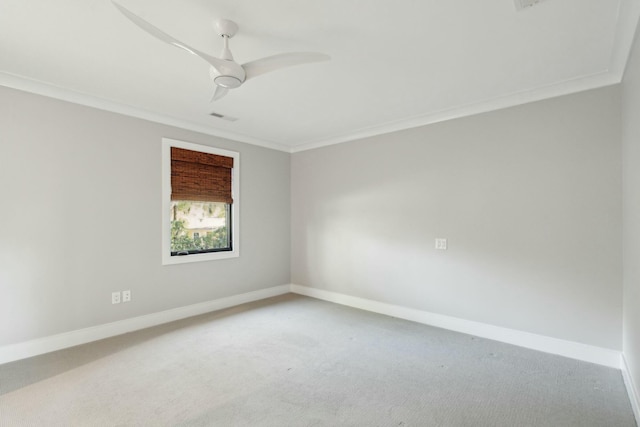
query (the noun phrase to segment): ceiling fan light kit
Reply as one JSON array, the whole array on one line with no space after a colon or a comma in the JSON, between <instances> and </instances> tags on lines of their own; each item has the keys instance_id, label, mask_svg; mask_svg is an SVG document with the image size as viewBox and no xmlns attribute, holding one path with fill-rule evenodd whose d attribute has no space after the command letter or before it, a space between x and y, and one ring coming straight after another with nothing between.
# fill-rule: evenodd
<instances>
[{"instance_id":1,"label":"ceiling fan light kit","mask_svg":"<svg viewBox=\"0 0 640 427\"><path fill-rule=\"evenodd\" d=\"M235 88L239 87L242 83L243 82L239 79L235 77L231 76L218 76L214 78L213 79L215 84L224 88L229 89Z\"/></svg>"},{"instance_id":2,"label":"ceiling fan light kit","mask_svg":"<svg viewBox=\"0 0 640 427\"><path fill-rule=\"evenodd\" d=\"M312 52L295 52L274 55L249 62L241 65L235 62L229 47L229 41L237 32L239 28L235 22L225 19L220 19L214 22L214 28L223 39L223 48L219 57L215 57L200 51L174 38L138 16L118 3L112 0L115 7L126 17L143 30L158 39L182 49L207 61L210 65L210 76L217 87L211 101L218 100L227 94L228 90L240 87L245 81L265 73L297 65L329 60L329 56L325 54Z\"/></svg>"}]
</instances>

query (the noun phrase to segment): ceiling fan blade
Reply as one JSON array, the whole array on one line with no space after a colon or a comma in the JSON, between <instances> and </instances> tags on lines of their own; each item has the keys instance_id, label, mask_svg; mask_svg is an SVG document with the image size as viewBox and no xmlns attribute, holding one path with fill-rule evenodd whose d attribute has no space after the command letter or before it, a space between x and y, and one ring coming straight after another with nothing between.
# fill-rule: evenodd
<instances>
[{"instance_id":1,"label":"ceiling fan blade","mask_svg":"<svg viewBox=\"0 0 640 427\"><path fill-rule=\"evenodd\" d=\"M212 56L198 50L176 39L138 16L118 3L112 0L112 2L117 9L126 17L143 30L160 40L182 49L190 53L200 57L206 61L216 69L224 69L226 61Z\"/></svg>"},{"instance_id":2,"label":"ceiling fan blade","mask_svg":"<svg viewBox=\"0 0 640 427\"><path fill-rule=\"evenodd\" d=\"M321 53L309 52L294 52L274 55L249 62L242 65L245 71L247 80L254 77L273 71L289 67L303 64L331 60L330 56Z\"/></svg>"},{"instance_id":3,"label":"ceiling fan blade","mask_svg":"<svg viewBox=\"0 0 640 427\"><path fill-rule=\"evenodd\" d=\"M212 102L220 99L226 95L228 93L229 89L221 86L216 85L216 89L212 97L210 102Z\"/></svg>"}]
</instances>

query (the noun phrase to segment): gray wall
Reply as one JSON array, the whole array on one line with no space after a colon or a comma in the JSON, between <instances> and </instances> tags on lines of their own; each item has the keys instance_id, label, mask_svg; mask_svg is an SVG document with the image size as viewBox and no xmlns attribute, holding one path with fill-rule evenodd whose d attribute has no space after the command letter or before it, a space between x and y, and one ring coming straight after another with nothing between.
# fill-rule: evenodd
<instances>
[{"instance_id":1,"label":"gray wall","mask_svg":"<svg viewBox=\"0 0 640 427\"><path fill-rule=\"evenodd\" d=\"M623 247L624 254L623 265L624 300L623 346L625 358L636 387L640 387L640 35L636 34L634 45L622 85L623 92L622 101L622 131L623 165Z\"/></svg>"},{"instance_id":2,"label":"gray wall","mask_svg":"<svg viewBox=\"0 0 640 427\"><path fill-rule=\"evenodd\" d=\"M291 282L400 305L614 349L621 349L622 305L620 87L612 87L291 155L0 87L0 271L0 346ZM239 151L241 155L241 258L170 266L160 263L160 149L162 136ZM640 320L638 314L640 272L633 263L640 251L640 208L637 197L640 178L635 165L640 155L638 123L631 116L640 109L640 84L637 79L638 45L624 83L625 215L625 351L638 383ZM130 304L110 305L111 291L132 289L134 300ZM434 251L433 238L449 238L449 251Z\"/></svg>"},{"instance_id":3,"label":"gray wall","mask_svg":"<svg viewBox=\"0 0 640 427\"><path fill-rule=\"evenodd\" d=\"M0 346L278 285L290 283L290 154L217 138L0 87L0 292ZM167 137L239 151L241 158L241 256L235 259L167 266L161 266L161 137ZM126 304L110 305L111 291L132 289L133 301Z\"/></svg>"},{"instance_id":4,"label":"gray wall","mask_svg":"<svg viewBox=\"0 0 640 427\"><path fill-rule=\"evenodd\" d=\"M620 350L622 320L620 87L609 87L414 129L294 154L292 160L292 279L293 283L539 334ZM436 236L450 240L447 252L433 249Z\"/></svg>"}]
</instances>

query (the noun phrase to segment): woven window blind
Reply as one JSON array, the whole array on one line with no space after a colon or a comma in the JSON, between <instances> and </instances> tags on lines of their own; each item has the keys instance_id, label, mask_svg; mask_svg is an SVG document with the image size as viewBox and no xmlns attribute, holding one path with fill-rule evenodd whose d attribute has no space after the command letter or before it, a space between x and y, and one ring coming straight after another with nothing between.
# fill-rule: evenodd
<instances>
[{"instance_id":1,"label":"woven window blind","mask_svg":"<svg viewBox=\"0 0 640 427\"><path fill-rule=\"evenodd\" d=\"M171 200L180 200L214 202L232 204L232 178L233 158L219 155L189 150L175 147L171 147Z\"/></svg>"}]
</instances>

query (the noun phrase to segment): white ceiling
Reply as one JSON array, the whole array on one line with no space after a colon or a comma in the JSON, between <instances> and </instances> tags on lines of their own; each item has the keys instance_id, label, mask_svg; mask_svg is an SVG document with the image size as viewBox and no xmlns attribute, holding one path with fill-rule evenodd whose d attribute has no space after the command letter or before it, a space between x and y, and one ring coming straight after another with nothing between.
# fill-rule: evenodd
<instances>
[{"instance_id":1,"label":"white ceiling","mask_svg":"<svg viewBox=\"0 0 640 427\"><path fill-rule=\"evenodd\" d=\"M149 36L124 17L108 0L0 0L0 84L203 132L292 152L424 124L620 82L640 12L640 0L544 0L535 6L517 12L513 0L140 0L120 0L121 4L174 37L198 49L218 57L223 42L213 31L212 20L222 17L237 21L241 30L231 41L231 49L239 64L280 52L315 51L331 55L331 61L299 66L263 75L250 81L218 101L210 103L213 88L206 61ZM209 116L213 112L239 118L233 123Z\"/></svg>"}]
</instances>

